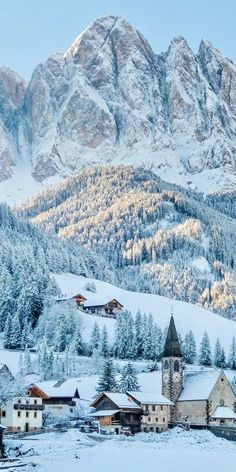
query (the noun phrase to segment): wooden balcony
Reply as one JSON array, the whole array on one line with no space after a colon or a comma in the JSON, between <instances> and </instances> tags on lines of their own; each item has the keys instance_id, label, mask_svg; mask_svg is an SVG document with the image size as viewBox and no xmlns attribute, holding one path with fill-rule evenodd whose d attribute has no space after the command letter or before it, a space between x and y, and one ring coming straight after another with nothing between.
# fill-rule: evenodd
<instances>
[{"instance_id":1,"label":"wooden balcony","mask_svg":"<svg viewBox=\"0 0 236 472\"><path fill-rule=\"evenodd\" d=\"M17 403L12 407L16 410L20 410L35 411L43 411L45 408L45 406L41 404L29 404Z\"/></svg>"}]
</instances>

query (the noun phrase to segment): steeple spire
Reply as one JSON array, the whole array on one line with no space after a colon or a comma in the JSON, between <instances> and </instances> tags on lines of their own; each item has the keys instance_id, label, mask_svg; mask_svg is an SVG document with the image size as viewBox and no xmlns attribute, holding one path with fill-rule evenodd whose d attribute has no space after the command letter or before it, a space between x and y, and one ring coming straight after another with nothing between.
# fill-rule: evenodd
<instances>
[{"instance_id":1,"label":"steeple spire","mask_svg":"<svg viewBox=\"0 0 236 472\"><path fill-rule=\"evenodd\" d=\"M183 357L179 341L178 336L175 325L173 314L172 314L170 319L170 323L169 326L165 343L164 351L163 352L162 357L177 357L181 358Z\"/></svg>"}]
</instances>

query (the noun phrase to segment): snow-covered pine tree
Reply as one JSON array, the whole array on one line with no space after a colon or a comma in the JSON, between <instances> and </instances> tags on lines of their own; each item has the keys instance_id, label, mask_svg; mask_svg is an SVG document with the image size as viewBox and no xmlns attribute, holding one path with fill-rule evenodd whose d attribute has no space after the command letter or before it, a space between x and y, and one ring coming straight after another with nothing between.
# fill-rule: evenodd
<instances>
[{"instance_id":1,"label":"snow-covered pine tree","mask_svg":"<svg viewBox=\"0 0 236 472\"><path fill-rule=\"evenodd\" d=\"M107 330L105 324L102 331L101 340L101 345L100 350L101 348L101 353L105 358L109 357L109 350L108 339L108 335Z\"/></svg>"},{"instance_id":2,"label":"snow-covered pine tree","mask_svg":"<svg viewBox=\"0 0 236 472\"><path fill-rule=\"evenodd\" d=\"M220 366L223 370L226 366L226 358L224 348L222 347L221 351Z\"/></svg>"},{"instance_id":3,"label":"snow-covered pine tree","mask_svg":"<svg viewBox=\"0 0 236 472\"><path fill-rule=\"evenodd\" d=\"M221 366L221 362L222 350L221 345L219 339L220 338L217 338L214 350L214 364L216 367L220 367Z\"/></svg>"},{"instance_id":4,"label":"snow-covered pine tree","mask_svg":"<svg viewBox=\"0 0 236 472\"><path fill-rule=\"evenodd\" d=\"M82 337L81 329L80 324L78 324L76 329L73 342L74 348L74 353L78 355L82 355L85 354L85 348L84 343Z\"/></svg>"},{"instance_id":5,"label":"snow-covered pine tree","mask_svg":"<svg viewBox=\"0 0 236 472\"><path fill-rule=\"evenodd\" d=\"M131 391L139 391L140 389L138 382L136 370L130 362L128 362L128 364L123 367L121 375L121 379L119 385L120 391L126 393L124 392Z\"/></svg>"},{"instance_id":6,"label":"snow-covered pine tree","mask_svg":"<svg viewBox=\"0 0 236 472\"><path fill-rule=\"evenodd\" d=\"M137 358L141 358L143 354L143 340L142 323L143 323L141 311L139 310L138 310L135 317L134 328L134 333L136 348L136 354Z\"/></svg>"},{"instance_id":7,"label":"snow-covered pine tree","mask_svg":"<svg viewBox=\"0 0 236 472\"><path fill-rule=\"evenodd\" d=\"M211 349L209 338L207 332L205 331L203 335L203 337L200 346L199 360L200 364L205 366L209 366L212 364Z\"/></svg>"},{"instance_id":8,"label":"snow-covered pine tree","mask_svg":"<svg viewBox=\"0 0 236 472\"><path fill-rule=\"evenodd\" d=\"M67 326L66 319L64 313L62 313L59 315L58 322L56 328L55 339L54 343L54 347L55 351L62 352L65 350L67 342L67 337L66 339L67 333Z\"/></svg>"},{"instance_id":9,"label":"snow-covered pine tree","mask_svg":"<svg viewBox=\"0 0 236 472\"><path fill-rule=\"evenodd\" d=\"M8 315L5 322L4 335L4 348L9 349L11 348L11 341L12 323L12 318L11 314L8 314Z\"/></svg>"},{"instance_id":10,"label":"snow-covered pine tree","mask_svg":"<svg viewBox=\"0 0 236 472\"><path fill-rule=\"evenodd\" d=\"M29 350L27 348L24 353L23 364L23 374L26 375L32 373L32 362Z\"/></svg>"},{"instance_id":11,"label":"snow-covered pine tree","mask_svg":"<svg viewBox=\"0 0 236 472\"><path fill-rule=\"evenodd\" d=\"M193 364L196 356L196 344L194 336L192 330L190 330L190 331L186 333L183 344L183 351L184 359L186 363Z\"/></svg>"},{"instance_id":12,"label":"snow-covered pine tree","mask_svg":"<svg viewBox=\"0 0 236 472\"><path fill-rule=\"evenodd\" d=\"M100 375L97 388L97 393L99 394L105 391L111 392L117 390L117 384L115 375L114 366L112 359L109 358L105 360L104 364L103 369Z\"/></svg>"},{"instance_id":13,"label":"snow-covered pine tree","mask_svg":"<svg viewBox=\"0 0 236 472\"><path fill-rule=\"evenodd\" d=\"M228 365L231 369L235 370L236 368L236 341L235 337L233 337L229 352Z\"/></svg>"},{"instance_id":14,"label":"snow-covered pine tree","mask_svg":"<svg viewBox=\"0 0 236 472\"><path fill-rule=\"evenodd\" d=\"M90 352L93 353L94 351L99 349L101 340L101 336L100 329L97 322L95 322L91 333L90 344Z\"/></svg>"}]
</instances>

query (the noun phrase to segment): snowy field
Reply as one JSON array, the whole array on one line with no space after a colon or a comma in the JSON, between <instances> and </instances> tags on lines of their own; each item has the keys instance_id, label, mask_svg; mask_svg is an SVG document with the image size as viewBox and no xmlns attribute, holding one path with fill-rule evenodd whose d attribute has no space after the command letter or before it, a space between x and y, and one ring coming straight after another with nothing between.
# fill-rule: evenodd
<instances>
[{"instance_id":1,"label":"snowy field","mask_svg":"<svg viewBox=\"0 0 236 472\"><path fill-rule=\"evenodd\" d=\"M218 438L206 431L186 431L177 428L173 430L160 434L151 433L147 434L141 433L132 438L122 438L106 439L100 442L89 438L73 429L64 433L51 433L25 440L8 440L7 444L12 457L18 455L19 461L16 465L21 463L26 465L21 470L28 472L34 471L39 472L79 472L131 472L184 472L223 472L235 472L236 456L236 443ZM11 471L17 470L12 464Z\"/></svg>"},{"instance_id":2,"label":"snowy field","mask_svg":"<svg viewBox=\"0 0 236 472\"><path fill-rule=\"evenodd\" d=\"M218 336L221 343L227 353L233 337L236 336L236 323L195 305L181 301L174 300L161 296L149 294L127 291L108 283L93 279L90 279L68 273L65 274L52 274L55 278L63 294L72 296L82 292L88 300L92 298L93 301L103 299L110 300L115 297L126 309L130 310L133 315L140 309L142 313L152 313L154 321L163 329L168 326L172 308L177 329L183 336L192 328L198 348L204 332L207 331L213 348ZM85 335L89 336L95 320L102 328L105 323L111 337L114 331L115 321L110 319L86 314L82 314L84 323ZM85 290L85 285L89 282L95 282L97 292L93 293Z\"/></svg>"}]
</instances>

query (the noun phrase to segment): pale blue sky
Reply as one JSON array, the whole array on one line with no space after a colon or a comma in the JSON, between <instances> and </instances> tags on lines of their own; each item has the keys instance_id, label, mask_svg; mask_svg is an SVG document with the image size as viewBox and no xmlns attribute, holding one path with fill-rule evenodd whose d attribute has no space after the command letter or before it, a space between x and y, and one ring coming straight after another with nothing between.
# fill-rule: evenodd
<instances>
[{"instance_id":1,"label":"pale blue sky","mask_svg":"<svg viewBox=\"0 0 236 472\"><path fill-rule=\"evenodd\" d=\"M26 78L30 78L33 69L39 62L44 61L51 53L65 51L82 30L98 17L113 14L123 16L144 34L156 52L166 50L171 39L177 35L182 35L187 39L190 46L196 51L202 38L208 39L226 56L236 61L236 0L100 0L0 0L0 63L8 66L17 71Z\"/></svg>"}]
</instances>

